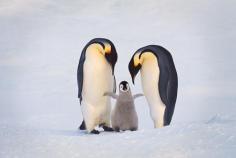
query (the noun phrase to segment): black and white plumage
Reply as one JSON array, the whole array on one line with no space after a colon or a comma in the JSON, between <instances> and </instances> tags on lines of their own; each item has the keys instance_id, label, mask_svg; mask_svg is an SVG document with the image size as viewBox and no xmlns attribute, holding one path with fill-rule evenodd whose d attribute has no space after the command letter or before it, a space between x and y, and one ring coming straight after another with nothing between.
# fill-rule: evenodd
<instances>
[{"instance_id":1,"label":"black and white plumage","mask_svg":"<svg viewBox=\"0 0 236 158\"><path fill-rule=\"evenodd\" d=\"M168 50L160 46L154 45L148 45L137 50L134 54L130 61L129 66L129 70L134 84L135 75L136 76L140 69L141 75L142 87L146 98L148 102L152 119L153 119L155 128L165 126L170 124L174 112L177 95L178 83L178 79L176 69L171 55Z\"/></svg>"},{"instance_id":2,"label":"black and white plumage","mask_svg":"<svg viewBox=\"0 0 236 158\"><path fill-rule=\"evenodd\" d=\"M115 93L116 88L115 81L114 70L117 59L117 53L114 44L110 40L103 38L95 38L90 41L84 48L81 54L77 71L78 91L78 97L80 101L82 112L84 119L79 129L86 129L90 132L98 133L99 132L94 130L95 126L100 125L104 125L105 129L110 126L110 100L108 97L104 97L103 94L108 91L114 91Z\"/></svg>"}]
</instances>

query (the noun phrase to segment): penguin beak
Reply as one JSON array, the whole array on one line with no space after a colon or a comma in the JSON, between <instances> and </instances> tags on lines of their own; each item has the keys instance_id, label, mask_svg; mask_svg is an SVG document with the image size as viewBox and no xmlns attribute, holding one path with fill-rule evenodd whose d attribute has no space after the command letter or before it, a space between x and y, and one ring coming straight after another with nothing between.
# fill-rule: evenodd
<instances>
[{"instance_id":1,"label":"penguin beak","mask_svg":"<svg viewBox=\"0 0 236 158\"><path fill-rule=\"evenodd\" d=\"M135 78L141 67L141 64L139 64L136 66L134 65L133 58L132 58L129 64L129 70L132 80L133 84L136 84L134 82Z\"/></svg>"},{"instance_id":2,"label":"penguin beak","mask_svg":"<svg viewBox=\"0 0 236 158\"><path fill-rule=\"evenodd\" d=\"M114 76L114 69L117 59L117 55L116 50L111 50L111 52L105 52L105 57L107 61L108 61L112 68L112 73Z\"/></svg>"}]
</instances>

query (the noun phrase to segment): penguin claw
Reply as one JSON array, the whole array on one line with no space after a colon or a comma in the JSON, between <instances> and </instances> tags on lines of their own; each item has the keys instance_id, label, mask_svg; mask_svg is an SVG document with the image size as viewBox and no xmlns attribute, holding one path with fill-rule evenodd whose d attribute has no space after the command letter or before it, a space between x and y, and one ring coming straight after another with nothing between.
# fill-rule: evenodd
<instances>
[{"instance_id":1,"label":"penguin claw","mask_svg":"<svg viewBox=\"0 0 236 158\"><path fill-rule=\"evenodd\" d=\"M95 130L93 130L89 133L96 134L100 134L100 132L99 131L94 129Z\"/></svg>"}]
</instances>

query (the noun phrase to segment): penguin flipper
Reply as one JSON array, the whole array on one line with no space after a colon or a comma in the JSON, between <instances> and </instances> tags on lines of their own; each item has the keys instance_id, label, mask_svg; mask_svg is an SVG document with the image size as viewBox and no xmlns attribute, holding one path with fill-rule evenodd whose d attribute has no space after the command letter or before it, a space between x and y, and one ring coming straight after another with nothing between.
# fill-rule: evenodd
<instances>
[{"instance_id":1,"label":"penguin flipper","mask_svg":"<svg viewBox=\"0 0 236 158\"><path fill-rule=\"evenodd\" d=\"M77 72L77 76L78 92L78 97L80 100L80 104L82 100L82 96L83 80L83 70L85 58L85 52L86 54L87 45L83 50L81 54L78 67Z\"/></svg>"},{"instance_id":2,"label":"penguin flipper","mask_svg":"<svg viewBox=\"0 0 236 158\"><path fill-rule=\"evenodd\" d=\"M109 92L105 92L104 95L105 96L109 96L113 98L114 99L118 99L118 95L114 94L116 93Z\"/></svg>"},{"instance_id":3,"label":"penguin flipper","mask_svg":"<svg viewBox=\"0 0 236 158\"><path fill-rule=\"evenodd\" d=\"M167 87L167 96L169 105L168 105L164 115L165 117L165 125L169 125L172 119L173 113L174 113L175 105L177 97L178 83L177 73L173 64L171 67L168 84Z\"/></svg>"},{"instance_id":4,"label":"penguin flipper","mask_svg":"<svg viewBox=\"0 0 236 158\"><path fill-rule=\"evenodd\" d=\"M164 116L163 120L164 118L163 124L164 122L164 126L167 125L166 123L169 118L170 114L169 116L169 105L167 91L168 93L167 89L168 91L168 79L169 77L168 70L164 69L164 72L163 69L161 72L160 70L159 84L158 82L159 89L159 93L162 101L165 105L165 110L163 116Z\"/></svg>"},{"instance_id":5,"label":"penguin flipper","mask_svg":"<svg viewBox=\"0 0 236 158\"><path fill-rule=\"evenodd\" d=\"M138 94L133 95L133 99L137 99L136 98L144 96L142 93L138 93Z\"/></svg>"},{"instance_id":6,"label":"penguin flipper","mask_svg":"<svg viewBox=\"0 0 236 158\"><path fill-rule=\"evenodd\" d=\"M116 78L114 74L113 88L113 93L116 93Z\"/></svg>"},{"instance_id":7,"label":"penguin flipper","mask_svg":"<svg viewBox=\"0 0 236 158\"><path fill-rule=\"evenodd\" d=\"M155 51L154 51L159 60L158 59L160 71L159 86L159 90L160 96L163 102L166 106L165 112L164 115L164 124L165 126L170 124L174 112L177 95L178 81L177 74L172 56L170 52L164 48L165 47L154 45L149 46L155 49Z\"/></svg>"}]
</instances>

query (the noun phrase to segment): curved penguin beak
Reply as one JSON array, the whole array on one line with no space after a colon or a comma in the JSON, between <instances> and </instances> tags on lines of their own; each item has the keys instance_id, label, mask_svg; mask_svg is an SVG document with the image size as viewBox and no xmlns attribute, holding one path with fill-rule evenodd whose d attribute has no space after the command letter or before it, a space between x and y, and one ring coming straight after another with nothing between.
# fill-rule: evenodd
<instances>
[{"instance_id":1,"label":"curved penguin beak","mask_svg":"<svg viewBox=\"0 0 236 158\"><path fill-rule=\"evenodd\" d=\"M136 66L135 67L134 62L133 58L132 58L129 64L129 70L132 80L133 84L136 84L134 82L135 78L141 67L141 64L139 64Z\"/></svg>"},{"instance_id":2,"label":"curved penguin beak","mask_svg":"<svg viewBox=\"0 0 236 158\"><path fill-rule=\"evenodd\" d=\"M109 53L111 54L105 54L105 57L111 66L112 68L112 73L114 76L114 69L116 62L117 58L117 54Z\"/></svg>"}]
</instances>

